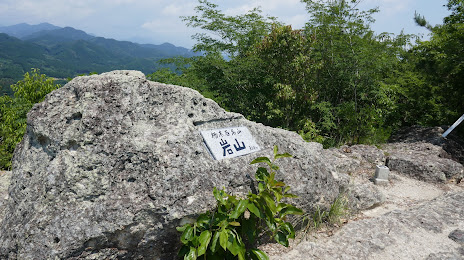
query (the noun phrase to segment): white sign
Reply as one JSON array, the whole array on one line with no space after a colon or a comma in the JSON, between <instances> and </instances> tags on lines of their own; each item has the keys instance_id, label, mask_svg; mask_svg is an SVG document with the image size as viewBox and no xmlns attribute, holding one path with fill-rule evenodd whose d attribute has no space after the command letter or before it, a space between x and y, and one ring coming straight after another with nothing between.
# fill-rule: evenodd
<instances>
[{"instance_id":1,"label":"white sign","mask_svg":"<svg viewBox=\"0 0 464 260\"><path fill-rule=\"evenodd\" d=\"M214 129L210 130L200 131L203 138L208 148L214 159L219 160L227 158L232 158L243 155L259 151L260 149L247 127L227 127L229 128Z\"/></svg>"}]
</instances>

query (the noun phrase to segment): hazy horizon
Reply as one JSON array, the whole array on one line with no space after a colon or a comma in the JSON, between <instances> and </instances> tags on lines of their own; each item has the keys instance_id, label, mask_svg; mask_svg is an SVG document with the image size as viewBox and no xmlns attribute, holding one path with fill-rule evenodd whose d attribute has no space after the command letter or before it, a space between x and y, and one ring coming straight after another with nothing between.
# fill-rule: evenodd
<instances>
[{"instance_id":1,"label":"hazy horizon","mask_svg":"<svg viewBox=\"0 0 464 260\"><path fill-rule=\"evenodd\" d=\"M198 29L186 27L179 16L196 15L194 8L199 4L196 0L102 0L95 3L89 0L64 0L60 1L50 0L35 1L31 0L4 0L0 5L0 26L9 26L22 23L34 24L48 23L61 27L69 26L92 35L118 40L155 44L170 43L177 46L191 49L195 42L190 36L200 31ZM371 27L376 33L388 32L397 35L403 30L407 34L421 35L427 40L428 29L417 26L413 19L415 11L424 16L433 25L442 23L443 18L449 14L448 10L444 6L448 1L440 0L363 0L357 7L362 10L379 7L380 11L373 16L376 21ZM260 6L264 15L276 16L278 20L290 25L295 29L302 28L309 19L309 15L305 9L305 5L298 0L254 0L250 1L240 0L233 1L210 1L219 5L219 9L229 15L243 14L254 7Z\"/></svg>"}]
</instances>

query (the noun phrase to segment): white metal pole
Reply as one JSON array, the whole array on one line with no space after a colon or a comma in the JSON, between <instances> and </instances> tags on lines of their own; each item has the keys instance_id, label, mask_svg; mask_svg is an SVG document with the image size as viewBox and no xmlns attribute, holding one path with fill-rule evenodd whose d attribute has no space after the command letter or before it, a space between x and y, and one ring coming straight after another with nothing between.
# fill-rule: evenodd
<instances>
[{"instance_id":1,"label":"white metal pole","mask_svg":"<svg viewBox=\"0 0 464 260\"><path fill-rule=\"evenodd\" d=\"M456 127L464 120L464 113L450 128L445 131L445 133L441 136L444 137L445 137Z\"/></svg>"}]
</instances>

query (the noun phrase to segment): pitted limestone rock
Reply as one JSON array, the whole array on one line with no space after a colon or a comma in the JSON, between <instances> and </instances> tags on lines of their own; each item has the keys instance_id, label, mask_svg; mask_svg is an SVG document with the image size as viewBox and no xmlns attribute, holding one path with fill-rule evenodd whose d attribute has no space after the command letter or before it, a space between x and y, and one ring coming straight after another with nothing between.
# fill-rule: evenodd
<instances>
[{"instance_id":1,"label":"pitted limestone rock","mask_svg":"<svg viewBox=\"0 0 464 260\"><path fill-rule=\"evenodd\" d=\"M26 135L15 151L8 204L0 230L0 259L15 259L173 259L179 244L179 234L174 228L183 220L216 206L212 193L213 187L223 188L234 194L247 194L253 186L252 177L258 165L248 165L257 156L271 156L273 146L277 144L281 151L293 154L295 158L285 158L280 161L281 170L277 178L282 178L299 197L293 202L304 209L311 209L317 203L331 203L339 194L339 184L332 174L334 170L327 163L320 144L306 142L295 133L268 127L247 120L240 114L226 112L215 103L191 89L147 81L142 73L133 71L115 71L110 73L76 78L61 88L49 94L42 103L36 104L28 115ZM260 152L232 159L214 160L206 150L199 131L231 126L244 126L248 128L261 148Z\"/></svg>"}]
</instances>

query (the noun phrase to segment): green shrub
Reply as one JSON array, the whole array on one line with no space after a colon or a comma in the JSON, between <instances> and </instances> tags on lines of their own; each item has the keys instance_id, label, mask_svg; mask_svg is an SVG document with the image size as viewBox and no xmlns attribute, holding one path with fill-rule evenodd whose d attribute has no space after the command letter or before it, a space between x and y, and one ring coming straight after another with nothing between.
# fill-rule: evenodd
<instances>
[{"instance_id":1,"label":"green shrub","mask_svg":"<svg viewBox=\"0 0 464 260\"><path fill-rule=\"evenodd\" d=\"M26 73L23 80L19 81L11 87L14 92L14 97L6 96L0 96L0 169L11 169L11 161L14 150L16 146L22 139L26 129L26 117L28 112L32 107L36 103L43 101L45 95L61 86L54 84L53 78L50 78L43 74L42 75L38 69L32 69L31 73Z\"/></svg>"},{"instance_id":2,"label":"green shrub","mask_svg":"<svg viewBox=\"0 0 464 260\"><path fill-rule=\"evenodd\" d=\"M300 219L294 224L302 228L303 237L304 236L311 231L318 230L325 226L328 226L336 224L340 224L341 220L344 216L348 215L349 211L347 198L343 195L339 195L331 205L329 209L325 210L318 206L316 206L313 212L304 214L301 219Z\"/></svg>"},{"instance_id":3,"label":"green shrub","mask_svg":"<svg viewBox=\"0 0 464 260\"><path fill-rule=\"evenodd\" d=\"M282 245L288 247L290 238L295 238L295 232L292 224L286 221L286 216L290 214L297 215L303 214L302 210L292 205L281 202L283 198L295 198L294 194L287 193L290 188L284 182L275 180L276 171L280 168L273 162L277 159L284 157L291 157L289 153L278 154L277 146L274 146L274 157L272 161L266 157L260 157L252 161L251 164L260 163L266 163L270 170L260 166L256 172L255 177L258 182L258 193L254 194L250 192L245 199L227 194L224 190L213 189L213 194L217 202L217 208L211 212L207 212L200 215L193 224L187 224L176 229L182 233L181 238L183 245L178 254L185 259L196 259L201 256L205 259L268 259L267 254L256 248L259 238L269 235L273 239Z\"/></svg>"}]
</instances>

